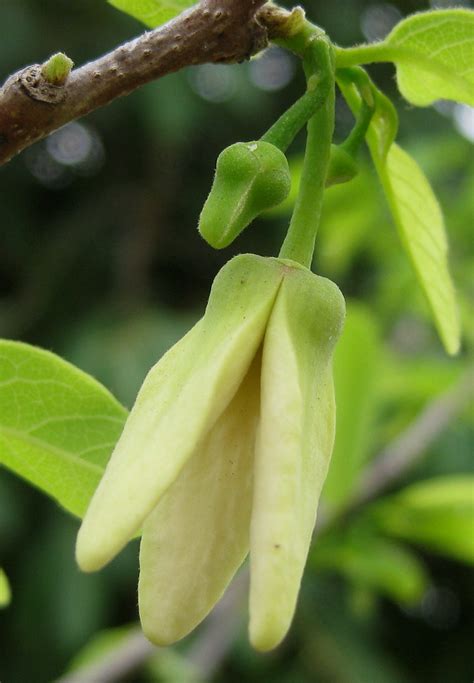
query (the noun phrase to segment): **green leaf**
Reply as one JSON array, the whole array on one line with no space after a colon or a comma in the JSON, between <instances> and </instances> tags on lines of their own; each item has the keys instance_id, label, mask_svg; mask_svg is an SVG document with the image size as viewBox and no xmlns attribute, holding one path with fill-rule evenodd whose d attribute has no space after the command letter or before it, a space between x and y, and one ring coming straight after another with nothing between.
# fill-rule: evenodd
<instances>
[{"instance_id":1,"label":"green leaf","mask_svg":"<svg viewBox=\"0 0 474 683\"><path fill-rule=\"evenodd\" d=\"M384 499L372 507L370 511L383 531L397 537L420 544L439 552L474 565L474 475L457 475L440 477L412 485L404 489L400 493Z\"/></svg>"},{"instance_id":2,"label":"green leaf","mask_svg":"<svg viewBox=\"0 0 474 683\"><path fill-rule=\"evenodd\" d=\"M346 576L356 587L373 590L401 604L414 604L420 600L427 587L428 579L423 566L414 554L398 544L371 534L350 532L328 535L315 545L310 561L313 568L331 569Z\"/></svg>"},{"instance_id":3,"label":"green leaf","mask_svg":"<svg viewBox=\"0 0 474 683\"><path fill-rule=\"evenodd\" d=\"M376 100L383 104L383 109L375 118L374 125L370 126L367 139L374 163L382 185L403 246L412 264L419 283L425 294L440 336L448 353L454 354L458 351L460 343L460 323L455 291L449 271L448 260L448 246L442 211L431 187L422 170L411 156L394 143L387 150L387 131L394 129L394 120L384 96ZM352 86L340 78L339 85L352 110L356 112L360 105L360 99Z\"/></svg>"},{"instance_id":4,"label":"green leaf","mask_svg":"<svg viewBox=\"0 0 474 683\"><path fill-rule=\"evenodd\" d=\"M410 16L398 24L383 42L346 49L338 49L336 62L338 68L373 62L393 61L396 65L398 86L403 96L411 103L418 106L427 106L439 99L448 99L474 106L474 11L466 9L447 9L420 13Z\"/></svg>"},{"instance_id":5,"label":"green leaf","mask_svg":"<svg viewBox=\"0 0 474 683\"><path fill-rule=\"evenodd\" d=\"M53 497L66 509L76 515L82 516L97 485L114 446L122 430L127 412L105 388L89 376L52 353L18 342L0 340L0 463Z\"/></svg>"},{"instance_id":6,"label":"green leaf","mask_svg":"<svg viewBox=\"0 0 474 683\"><path fill-rule=\"evenodd\" d=\"M9 584L8 579L5 573L1 567L0 569L0 608L6 607L10 603L11 597L10 585Z\"/></svg>"},{"instance_id":7,"label":"green leaf","mask_svg":"<svg viewBox=\"0 0 474 683\"><path fill-rule=\"evenodd\" d=\"M400 92L411 103L418 106L426 106L441 98L462 102L474 106L474 12L470 10L452 9L416 14L399 23L388 36L385 43L394 54L397 70L397 79Z\"/></svg>"},{"instance_id":8,"label":"green leaf","mask_svg":"<svg viewBox=\"0 0 474 683\"><path fill-rule=\"evenodd\" d=\"M411 261L420 284L428 300L439 334L448 353L454 354L458 351L460 343L460 322L455 290L450 276L448 262L448 246L442 211L430 185L423 172L414 159L397 145L393 144L387 157L386 166L379 165L378 170L401 241Z\"/></svg>"},{"instance_id":9,"label":"green leaf","mask_svg":"<svg viewBox=\"0 0 474 683\"><path fill-rule=\"evenodd\" d=\"M370 441L371 427L376 407L375 382L379 364L379 339L373 317L367 308L351 303L348 307L346 320L342 336L337 345L334 358L334 371L337 411L337 424L335 444L328 475L323 490L325 502L332 508L338 509L346 502L352 491L354 483L366 457Z\"/></svg>"},{"instance_id":10,"label":"green leaf","mask_svg":"<svg viewBox=\"0 0 474 683\"><path fill-rule=\"evenodd\" d=\"M173 18L196 3L196 0L108 0L111 5L139 20L149 27L153 28L159 26Z\"/></svg>"}]
</instances>

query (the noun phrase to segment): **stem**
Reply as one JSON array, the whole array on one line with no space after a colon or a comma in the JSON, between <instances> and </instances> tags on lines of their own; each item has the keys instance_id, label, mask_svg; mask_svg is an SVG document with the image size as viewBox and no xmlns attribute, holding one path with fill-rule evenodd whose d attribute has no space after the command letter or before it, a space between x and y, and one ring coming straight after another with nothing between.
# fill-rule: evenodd
<instances>
[{"instance_id":1,"label":"stem","mask_svg":"<svg viewBox=\"0 0 474 683\"><path fill-rule=\"evenodd\" d=\"M359 109L355 115L356 120L354 127L346 139L341 145L344 150L354 158L365 139L368 130L376 109L375 89L366 71L360 67L353 67L342 70L336 70L336 82L347 81L353 85L357 90L361 103Z\"/></svg>"},{"instance_id":2,"label":"stem","mask_svg":"<svg viewBox=\"0 0 474 683\"><path fill-rule=\"evenodd\" d=\"M288 109L271 127L261 138L262 141L271 143L277 147L282 151L285 152L301 129L318 110L324 103L327 94L316 87L316 79L313 77L308 79L308 87L307 92Z\"/></svg>"},{"instance_id":3,"label":"stem","mask_svg":"<svg viewBox=\"0 0 474 683\"><path fill-rule=\"evenodd\" d=\"M304 62L308 82L314 74L318 75L321 89L325 94L325 103L309 121L307 144L299 193L288 231L280 252L280 257L294 260L309 268L312 262L316 236L319 225L334 128L335 88L335 72L332 47L325 37L318 37L311 42L306 51Z\"/></svg>"},{"instance_id":4,"label":"stem","mask_svg":"<svg viewBox=\"0 0 474 683\"><path fill-rule=\"evenodd\" d=\"M383 61L390 61L391 53L390 48L383 41L371 44L364 44L350 48L336 48L336 62L337 68L355 66L361 64L366 64Z\"/></svg>"},{"instance_id":5,"label":"stem","mask_svg":"<svg viewBox=\"0 0 474 683\"><path fill-rule=\"evenodd\" d=\"M362 144L365 140L366 135L374 113L374 108L372 108L363 101L359 114L356 117L355 125L348 136L340 146L342 149L355 158Z\"/></svg>"}]
</instances>

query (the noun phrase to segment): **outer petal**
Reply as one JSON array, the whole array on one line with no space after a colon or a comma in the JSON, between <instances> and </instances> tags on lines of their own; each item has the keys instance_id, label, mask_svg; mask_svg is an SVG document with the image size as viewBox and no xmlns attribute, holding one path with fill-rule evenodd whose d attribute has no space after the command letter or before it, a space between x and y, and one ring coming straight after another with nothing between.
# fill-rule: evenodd
<instances>
[{"instance_id":1,"label":"outer petal","mask_svg":"<svg viewBox=\"0 0 474 683\"><path fill-rule=\"evenodd\" d=\"M193 329L154 366L147 376L99 485L93 497L79 533L77 545L77 560L83 570L92 571L101 568L119 551L139 528L168 487L174 480L202 437L206 434L229 403L246 373L262 340L267 321L283 275L282 268L278 261L249 255L235 257L222 269L214 282L205 316Z\"/></svg>"},{"instance_id":2,"label":"outer petal","mask_svg":"<svg viewBox=\"0 0 474 683\"><path fill-rule=\"evenodd\" d=\"M159 645L167 645L185 636L204 618L219 599L248 552L252 496L254 452L259 407L260 359L259 353L239 390L227 408L184 467L174 485L168 490L144 524L140 555L139 605L143 630L149 639Z\"/></svg>"},{"instance_id":3,"label":"outer petal","mask_svg":"<svg viewBox=\"0 0 474 683\"><path fill-rule=\"evenodd\" d=\"M344 301L336 285L303 269L289 268L279 292L266 332L263 351L261 389L261 422L257 443L253 508L251 528L251 551L250 636L253 646L263 651L275 647L286 634L292 619L315 520L319 496L326 475L334 440L335 410L331 363L332 352L344 319Z\"/></svg>"}]
</instances>

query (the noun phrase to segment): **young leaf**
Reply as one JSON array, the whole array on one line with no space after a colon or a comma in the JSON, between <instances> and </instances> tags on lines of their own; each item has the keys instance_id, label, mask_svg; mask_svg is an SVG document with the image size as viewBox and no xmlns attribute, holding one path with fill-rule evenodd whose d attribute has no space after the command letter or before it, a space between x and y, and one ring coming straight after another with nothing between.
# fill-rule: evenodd
<instances>
[{"instance_id":1,"label":"young leaf","mask_svg":"<svg viewBox=\"0 0 474 683\"><path fill-rule=\"evenodd\" d=\"M0 340L0 463L56 499L66 509L76 515L82 516L97 485L125 422L126 411L105 388L89 376L52 353L18 342Z\"/></svg>"},{"instance_id":2,"label":"young leaf","mask_svg":"<svg viewBox=\"0 0 474 683\"><path fill-rule=\"evenodd\" d=\"M111 5L139 20L149 27L153 28L159 26L168 21L193 5L196 4L196 0L108 0Z\"/></svg>"},{"instance_id":3,"label":"young leaf","mask_svg":"<svg viewBox=\"0 0 474 683\"><path fill-rule=\"evenodd\" d=\"M0 568L0 608L6 607L10 603L11 597L11 593L9 583L7 577L2 568Z\"/></svg>"},{"instance_id":4,"label":"young leaf","mask_svg":"<svg viewBox=\"0 0 474 683\"><path fill-rule=\"evenodd\" d=\"M397 227L402 244L410 259L419 283L425 293L439 334L448 353L454 354L458 351L460 343L460 323L455 291L449 271L448 260L448 246L443 217L440 206L426 177L414 159L397 145L393 143L386 154L381 151L386 148L387 136L381 123L391 117L381 116L376 113L374 124L369 127L367 141L395 223ZM344 95L353 111L357 111L360 105L356 92L342 79L339 84ZM389 109L384 105L385 112L389 114ZM383 95L381 102L387 99Z\"/></svg>"},{"instance_id":5,"label":"young leaf","mask_svg":"<svg viewBox=\"0 0 474 683\"><path fill-rule=\"evenodd\" d=\"M391 61L396 64L398 85L402 94L408 101L417 106L427 106L439 99L448 99L474 106L474 71L472 67L474 56L474 11L466 9L448 9L424 12L410 16L397 25L383 42L337 50L337 67L341 68L365 63Z\"/></svg>"},{"instance_id":6,"label":"young leaf","mask_svg":"<svg viewBox=\"0 0 474 683\"><path fill-rule=\"evenodd\" d=\"M453 100L474 106L474 14L473 10L451 9L416 14L399 23L388 36L385 43L397 66L397 79L400 92L411 103L418 106L426 106L441 98Z\"/></svg>"},{"instance_id":7,"label":"young leaf","mask_svg":"<svg viewBox=\"0 0 474 683\"><path fill-rule=\"evenodd\" d=\"M349 529L347 533L329 534L314 546L310 559L311 566L317 568L332 569L344 575L358 587L370 589L388 597L398 603L409 605L419 601L427 587L428 579L423 566L415 555L401 545L372 534L362 534L352 533Z\"/></svg>"},{"instance_id":8,"label":"young leaf","mask_svg":"<svg viewBox=\"0 0 474 683\"><path fill-rule=\"evenodd\" d=\"M411 485L399 493L384 499L372 507L372 513L381 529L385 532L400 538L418 543L437 551L474 565L474 535L473 530L474 508L474 475L461 475L440 477Z\"/></svg>"},{"instance_id":9,"label":"young leaf","mask_svg":"<svg viewBox=\"0 0 474 683\"><path fill-rule=\"evenodd\" d=\"M455 291L448 268L448 246L443 217L440 206L426 177L414 159L397 145L393 144L387 158L386 165L378 168L379 173L402 244L410 258L421 286L425 293L441 338L448 353L454 354L458 351L460 342L460 323Z\"/></svg>"},{"instance_id":10,"label":"young leaf","mask_svg":"<svg viewBox=\"0 0 474 683\"><path fill-rule=\"evenodd\" d=\"M378 370L379 342L376 326L370 311L362 306L351 304L348 308L343 334L336 348L334 359L334 371L337 411L337 426L335 444L328 475L323 490L324 500L331 508L338 509L347 501L366 455L370 436L370 429L376 406L375 387L375 378Z\"/></svg>"}]
</instances>

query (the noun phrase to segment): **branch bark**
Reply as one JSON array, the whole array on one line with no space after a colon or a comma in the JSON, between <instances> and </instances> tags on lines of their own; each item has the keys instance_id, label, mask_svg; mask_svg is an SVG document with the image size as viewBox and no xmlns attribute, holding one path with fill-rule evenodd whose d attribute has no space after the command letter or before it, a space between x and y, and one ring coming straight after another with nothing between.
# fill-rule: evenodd
<instances>
[{"instance_id":1,"label":"branch bark","mask_svg":"<svg viewBox=\"0 0 474 683\"><path fill-rule=\"evenodd\" d=\"M0 165L4 164L19 152L67 123L99 108L149 82L187 66L205 63L230 63L243 61L267 46L267 30L257 19L257 12L267 0L202 0L198 5L162 26L118 47L109 53L72 71L64 85L53 85L43 77L40 65L32 65L10 76L0 90Z\"/></svg>"}]
</instances>

